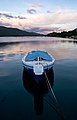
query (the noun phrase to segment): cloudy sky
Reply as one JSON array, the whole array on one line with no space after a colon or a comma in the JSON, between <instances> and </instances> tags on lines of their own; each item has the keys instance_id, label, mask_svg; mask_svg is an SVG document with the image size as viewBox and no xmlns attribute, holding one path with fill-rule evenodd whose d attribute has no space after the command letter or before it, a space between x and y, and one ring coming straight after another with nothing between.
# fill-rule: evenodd
<instances>
[{"instance_id":1,"label":"cloudy sky","mask_svg":"<svg viewBox=\"0 0 77 120\"><path fill-rule=\"evenodd\" d=\"M61 31L68 30L66 31L71 30L77 27L77 0L4 0L0 1L0 26L13 27L29 31L34 32L42 33L46 34L55 31L59 32Z\"/></svg>"}]
</instances>

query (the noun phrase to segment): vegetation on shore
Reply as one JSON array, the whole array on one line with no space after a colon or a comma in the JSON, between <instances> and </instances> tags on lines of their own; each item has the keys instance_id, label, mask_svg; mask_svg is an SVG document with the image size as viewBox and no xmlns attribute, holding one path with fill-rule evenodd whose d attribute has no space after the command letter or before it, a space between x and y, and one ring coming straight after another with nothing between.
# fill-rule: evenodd
<instances>
[{"instance_id":1,"label":"vegetation on shore","mask_svg":"<svg viewBox=\"0 0 77 120\"><path fill-rule=\"evenodd\" d=\"M77 39L77 29L75 29L71 31L64 31L59 33L55 32L54 32L47 34L47 36L52 37L57 37L68 38L72 38Z\"/></svg>"}]
</instances>

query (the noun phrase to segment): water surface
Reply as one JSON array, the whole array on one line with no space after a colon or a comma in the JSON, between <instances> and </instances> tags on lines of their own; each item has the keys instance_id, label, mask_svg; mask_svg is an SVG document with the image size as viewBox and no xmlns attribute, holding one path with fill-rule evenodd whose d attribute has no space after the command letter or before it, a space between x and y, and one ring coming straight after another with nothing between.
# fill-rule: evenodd
<instances>
[{"instance_id":1,"label":"water surface","mask_svg":"<svg viewBox=\"0 0 77 120\"><path fill-rule=\"evenodd\" d=\"M14 38L8 37L3 37L5 38L0 38L0 119L3 120L15 120L13 119L20 120L30 120L28 119L35 120L52 120L60 120L59 116L56 112L45 100L46 100L53 105L53 101L51 100L49 96L50 94L44 83L45 82L41 82L40 86L38 87L35 82L33 82L31 78L26 74L26 76L25 77L24 70L22 64L22 58L26 52L28 52L32 50L41 49L46 51L53 55L55 57L56 61L54 65L53 71L51 74L55 77L50 77L53 88L53 89L58 100L60 106L64 114L68 120L77 120L77 70L77 42L72 39L57 38L43 37L12 37ZM38 92L39 91L39 97L37 96ZM39 111L38 108L38 104L39 106Z\"/></svg>"}]
</instances>

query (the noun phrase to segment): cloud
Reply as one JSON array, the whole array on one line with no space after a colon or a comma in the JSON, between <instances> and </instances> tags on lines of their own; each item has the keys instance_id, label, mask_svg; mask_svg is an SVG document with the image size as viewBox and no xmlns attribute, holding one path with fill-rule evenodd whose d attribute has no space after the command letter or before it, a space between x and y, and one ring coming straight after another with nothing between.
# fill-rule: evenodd
<instances>
[{"instance_id":1,"label":"cloud","mask_svg":"<svg viewBox=\"0 0 77 120\"><path fill-rule=\"evenodd\" d=\"M15 18L24 19L28 19L26 17L18 16Z\"/></svg>"},{"instance_id":2,"label":"cloud","mask_svg":"<svg viewBox=\"0 0 77 120\"><path fill-rule=\"evenodd\" d=\"M5 13L0 13L0 17L5 16L3 17L9 18L13 18L13 16Z\"/></svg>"},{"instance_id":3,"label":"cloud","mask_svg":"<svg viewBox=\"0 0 77 120\"><path fill-rule=\"evenodd\" d=\"M27 9L27 12L30 14L35 14L36 12L36 10L34 9Z\"/></svg>"},{"instance_id":4,"label":"cloud","mask_svg":"<svg viewBox=\"0 0 77 120\"><path fill-rule=\"evenodd\" d=\"M63 10L63 9L52 12L48 11L48 14L47 11L44 15L44 13L35 14L36 12L36 10L34 9L28 9L27 12L30 13L25 16L27 17L21 16L15 16L8 13L4 13L0 12L0 25L4 25L10 27L15 27L26 30L33 32L37 32L46 33L46 32L48 33L49 32L60 31L73 29L77 27L77 10Z\"/></svg>"},{"instance_id":5,"label":"cloud","mask_svg":"<svg viewBox=\"0 0 77 120\"><path fill-rule=\"evenodd\" d=\"M64 23L68 23L71 22L69 23L76 21L77 17L77 9L76 11L74 10L58 10L54 13L53 14L53 18L55 18L55 23L60 23L58 24L62 23L60 24Z\"/></svg>"},{"instance_id":6,"label":"cloud","mask_svg":"<svg viewBox=\"0 0 77 120\"><path fill-rule=\"evenodd\" d=\"M39 3L33 3L31 6L31 7L36 8L44 7L45 6Z\"/></svg>"},{"instance_id":7,"label":"cloud","mask_svg":"<svg viewBox=\"0 0 77 120\"><path fill-rule=\"evenodd\" d=\"M12 27L12 25L11 24L6 22L7 23L3 22L0 21L0 26L8 26Z\"/></svg>"},{"instance_id":8,"label":"cloud","mask_svg":"<svg viewBox=\"0 0 77 120\"><path fill-rule=\"evenodd\" d=\"M65 30L59 27L53 27L45 26L41 26L39 27L31 27L27 29L26 30L30 32L35 32L42 33L46 34L50 32L61 31Z\"/></svg>"},{"instance_id":9,"label":"cloud","mask_svg":"<svg viewBox=\"0 0 77 120\"><path fill-rule=\"evenodd\" d=\"M51 13L51 11L49 10L47 10L47 13Z\"/></svg>"},{"instance_id":10,"label":"cloud","mask_svg":"<svg viewBox=\"0 0 77 120\"><path fill-rule=\"evenodd\" d=\"M14 16L7 13L0 13L0 18L4 17L9 19L11 18L15 18L18 19L16 18L21 19L26 19L26 17L20 16Z\"/></svg>"},{"instance_id":11,"label":"cloud","mask_svg":"<svg viewBox=\"0 0 77 120\"><path fill-rule=\"evenodd\" d=\"M21 25L18 24L21 23L22 23L22 27L23 25L23 21L27 20L25 19L26 20L22 19L13 18L11 19L7 19L5 16L4 18L0 18L0 25L6 26L9 27L13 27L22 28Z\"/></svg>"},{"instance_id":12,"label":"cloud","mask_svg":"<svg viewBox=\"0 0 77 120\"><path fill-rule=\"evenodd\" d=\"M42 13L38 14L35 15L30 17L30 19L32 22L32 24L36 26L36 25L40 25L38 26L43 25L43 26L46 25L50 25L50 26L54 24L60 26L61 25L65 26L66 24L70 24L70 25L74 23L76 23L77 19L77 11L69 10L71 11L66 10L68 11L63 10L65 11L61 10L63 11L57 11L50 13L45 13L47 14Z\"/></svg>"},{"instance_id":13,"label":"cloud","mask_svg":"<svg viewBox=\"0 0 77 120\"><path fill-rule=\"evenodd\" d=\"M42 4L38 3L32 3L31 5L30 3L28 10L27 8L27 13L32 14L34 14L38 11L36 10L40 10L39 9L44 7Z\"/></svg>"}]
</instances>

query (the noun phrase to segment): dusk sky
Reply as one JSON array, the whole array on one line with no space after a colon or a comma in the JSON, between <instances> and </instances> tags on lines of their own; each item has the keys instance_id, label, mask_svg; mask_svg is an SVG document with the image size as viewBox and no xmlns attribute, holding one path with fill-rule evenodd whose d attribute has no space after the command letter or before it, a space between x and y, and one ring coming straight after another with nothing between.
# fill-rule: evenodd
<instances>
[{"instance_id":1,"label":"dusk sky","mask_svg":"<svg viewBox=\"0 0 77 120\"><path fill-rule=\"evenodd\" d=\"M33 32L43 33L45 34L56 31L57 32L58 32L66 30L72 30L76 28L77 28L77 0L1 0L0 3L0 26L12 27L17 28L28 31Z\"/></svg>"}]
</instances>

